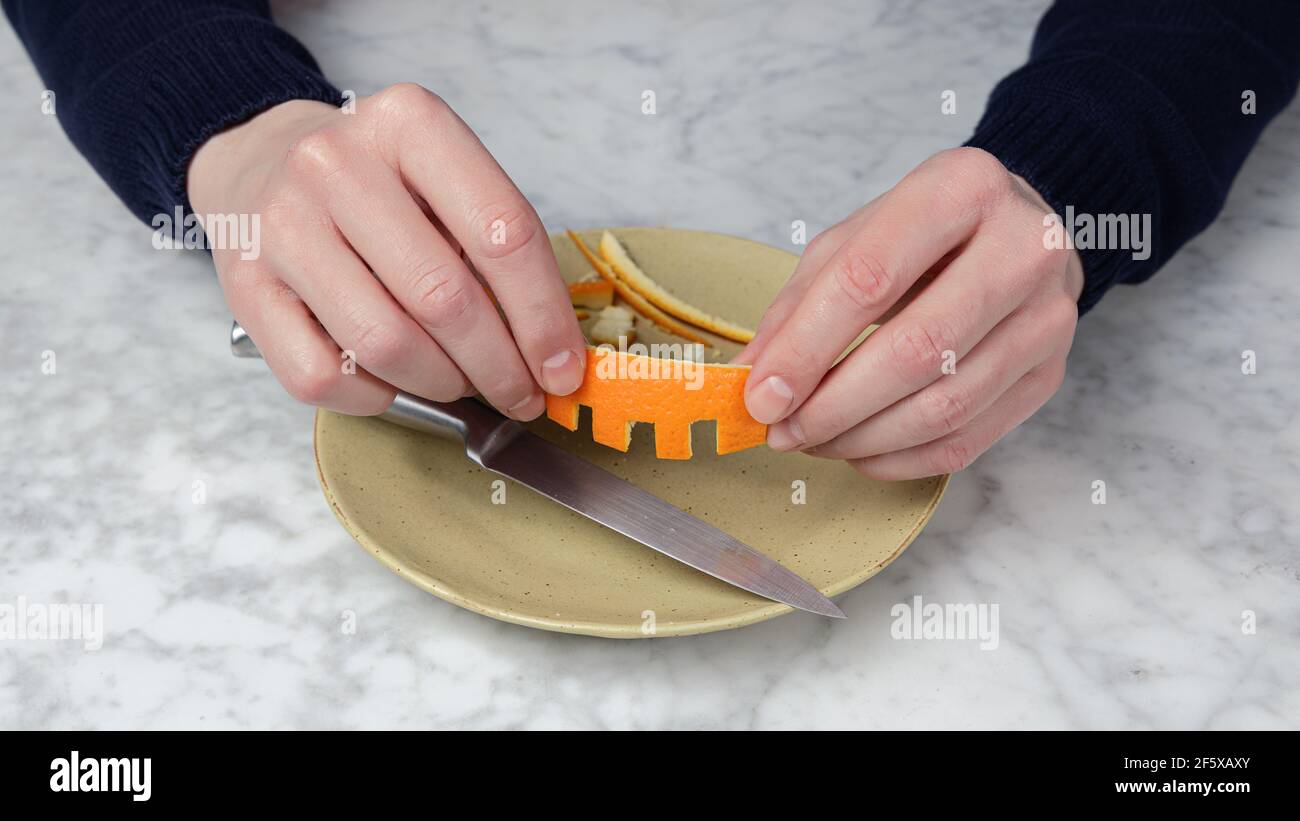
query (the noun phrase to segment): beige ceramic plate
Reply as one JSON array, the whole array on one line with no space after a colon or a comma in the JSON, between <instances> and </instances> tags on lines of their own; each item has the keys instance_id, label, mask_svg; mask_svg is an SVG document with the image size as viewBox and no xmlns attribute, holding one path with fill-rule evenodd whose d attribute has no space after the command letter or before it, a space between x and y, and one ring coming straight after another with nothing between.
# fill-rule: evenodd
<instances>
[{"instance_id":1,"label":"beige ceramic plate","mask_svg":"<svg viewBox=\"0 0 1300 821\"><path fill-rule=\"evenodd\" d=\"M600 526L519 485L505 482L505 504L494 504L494 475L469 462L457 444L379 421L321 411L315 419L315 445L320 482L336 516L359 543L399 575L449 602L495 618L543 629L621 638L694 634L743 626L790 612L790 608L726 585ZM726 531L797 572L830 597L845 592L879 572L909 544L931 516L947 484L947 476L893 484L866 480L843 463L758 448L718 458L714 452L712 423L695 424L693 461L662 461L655 459L651 425L637 425L629 453L623 454L590 441L590 413L584 408L580 430L570 433L543 418L531 424L531 430ZM789 252L733 237L673 229L614 229L644 270L691 303L752 327L797 263ZM562 272L570 281L587 274L587 266L565 237L552 238ZM643 341L664 340L651 329L638 326ZM803 483L806 503L793 503L798 481ZM730 357L739 347L726 345L718 356ZM583 234L594 248L599 230Z\"/></svg>"}]
</instances>

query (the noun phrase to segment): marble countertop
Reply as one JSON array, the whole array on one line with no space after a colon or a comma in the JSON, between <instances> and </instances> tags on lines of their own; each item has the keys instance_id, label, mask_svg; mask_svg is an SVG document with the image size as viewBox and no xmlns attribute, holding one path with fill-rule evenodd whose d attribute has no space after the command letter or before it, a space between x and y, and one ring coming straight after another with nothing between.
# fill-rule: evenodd
<instances>
[{"instance_id":1,"label":"marble countertop","mask_svg":"<svg viewBox=\"0 0 1300 821\"><path fill-rule=\"evenodd\" d=\"M1064 388L1043 411L957 478L932 523L891 568L839 600L850 619L836 624L800 613L737 631L684 639L620 642L531 631L459 610L403 582L355 546L321 499L311 453L311 409L295 405L262 369L227 353L228 315L205 255L159 251L40 109L41 84L9 29L0 30L0 87L10 90L0 142L0 329L5 355L0 411L0 603L102 603L103 643L0 639L0 728L1233 728L1300 727L1300 274L1300 105L1272 124L1235 184L1223 216L1146 286L1114 290L1081 325ZM311 48L335 83L363 94L405 79L439 90L483 138L554 230L603 224L660 224L716 230L788 247L794 218L819 231L886 188L924 157L969 135L994 82L1022 61L1044 2L691 3L575 2L544 10L531 4L281 3L279 19ZM928 602L997 604L1001 634L995 651L962 640L894 640L891 608L918 595ZM657 92L657 116L640 114L642 90ZM957 114L939 113L944 89L957 91ZM1257 373L1242 374L1245 350L1256 353ZM1107 504L1093 504L1095 481L1106 482ZM355 613L355 634L340 629L343 612Z\"/></svg>"}]
</instances>

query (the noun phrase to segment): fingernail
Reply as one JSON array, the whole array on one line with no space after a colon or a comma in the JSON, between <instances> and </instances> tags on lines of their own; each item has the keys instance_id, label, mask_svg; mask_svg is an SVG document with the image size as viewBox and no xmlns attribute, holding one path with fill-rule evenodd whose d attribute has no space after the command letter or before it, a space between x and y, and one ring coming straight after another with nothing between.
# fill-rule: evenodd
<instances>
[{"instance_id":1,"label":"fingernail","mask_svg":"<svg viewBox=\"0 0 1300 821\"><path fill-rule=\"evenodd\" d=\"M781 419L793 399L793 392L789 385L777 375L766 379L746 396L746 405L751 415L760 423L772 424Z\"/></svg>"},{"instance_id":2,"label":"fingernail","mask_svg":"<svg viewBox=\"0 0 1300 821\"><path fill-rule=\"evenodd\" d=\"M805 440L803 432L797 421L791 418L772 426L768 430L767 444L771 448L778 451L786 451L795 449L804 444Z\"/></svg>"},{"instance_id":3,"label":"fingernail","mask_svg":"<svg viewBox=\"0 0 1300 821\"><path fill-rule=\"evenodd\" d=\"M542 363L542 386L547 393L558 395L567 395L576 390L582 382L583 372L579 359L572 351L565 349L551 356Z\"/></svg>"},{"instance_id":4,"label":"fingernail","mask_svg":"<svg viewBox=\"0 0 1300 821\"><path fill-rule=\"evenodd\" d=\"M545 401L541 393L535 393L507 409L507 414L521 421L529 421L540 415L545 406Z\"/></svg>"}]
</instances>

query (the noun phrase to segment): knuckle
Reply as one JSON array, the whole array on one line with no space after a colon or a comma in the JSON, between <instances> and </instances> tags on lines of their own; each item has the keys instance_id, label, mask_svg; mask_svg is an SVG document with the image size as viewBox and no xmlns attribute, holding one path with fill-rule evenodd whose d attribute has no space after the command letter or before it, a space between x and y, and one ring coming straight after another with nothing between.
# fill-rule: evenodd
<instances>
[{"instance_id":1,"label":"knuckle","mask_svg":"<svg viewBox=\"0 0 1300 821\"><path fill-rule=\"evenodd\" d=\"M1049 397L1059 389L1064 381L1066 373L1065 358L1060 358L1049 361L1032 372L1031 377L1040 387L1040 392Z\"/></svg>"},{"instance_id":2,"label":"knuckle","mask_svg":"<svg viewBox=\"0 0 1300 821\"><path fill-rule=\"evenodd\" d=\"M860 250L845 254L840 263L834 270L835 280L842 292L858 306L865 309L877 306L885 300L889 292L892 279L885 265L875 253Z\"/></svg>"},{"instance_id":3,"label":"knuckle","mask_svg":"<svg viewBox=\"0 0 1300 821\"><path fill-rule=\"evenodd\" d=\"M862 420L862 415L855 406L837 402L815 402L805 407L794 417L798 422L809 442L822 444L851 429Z\"/></svg>"},{"instance_id":4,"label":"knuckle","mask_svg":"<svg viewBox=\"0 0 1300 821\"><path fill-rule=\"evenodd\" d=\"M1067 372L1067 362L1065 358L1061 357L1053 364L1051 385L1054 392L1062 386L1066 378Z\"/></svg>"},{"instance_id":5,"label":"knuckle","mask_svg":"<svg viewBox=\"0 0 1300 821\"><path fill-rule=\"evenodd\" d=\"M342 372L334 364L318 356L312 356L297 363L287 376L286 387L291 396L299 401L309 405L321 405L329 401L336 392Z\"/></svg>"},{"instance_id":6,"label":"knuckle","mask_svg":"<svg viewBox=\"0 0 1300 821\"><path fill-rule=\"evenodd\" d=\"M803 253L804 257L814 257L825 251L827 246L831 241L828 232L823 231L814 236L808 243Z\"/></svg>"},{"instance_id":7,"label":"knuckle","mask_svg":"<svg viewBox=\"0 0 1300 821\"><path fill-rule=\"evenodd\" d=\"M1013 192L1013 182L1011 174L997 157L982 149L968 146L943 151L943 162L950 166L952 174L962 182L963 186L979 204L988 205L1001 200Z\"/></svg>"},{"instance_id":8,"label":"knuckle","mask_svg":"<svg viewBox=\"0 0 1300 821\"><path fill-rule=\"evenodd\" d=\"M1052 300L1047 309L1047 325L1063 336L1072 336L1077 327L1078 319L1078 305L1071 297L1066 296L1061 298Z\"/></svg>"},{"instance_id":9,"label":"knuckle","mask_svg":"<svg viewBox=\"0 0 1300 821\"><path fill-rule=\"evenodd\" d=\"M442 381L434 387L433 395L428 397L435 401L448 402L473 394L473 386L463 376L459 377Z\"/></svg>"},{"instance_id":10,"label":"knuckle","mask_svg":"<svg viewBox=\"0 0 1300 821\"><path fill-rule=\"evenodd\" d=\"M1003 163L994 155L983 149L971 146L962 146L947 151L956 167L975 181L996 187L1009 189L1011 180L1010 175Z\"/></svg>"},{"instance_id":11,"label":"knuckle","mask_svg":"<svg viewBox=\"0 0 1300 821\"><path fill-rule=\"evenodd\" d=\"M267 283L265 293L267 297L278 303L295 303L302 304L302 300L289 284L278 278L275 278Z\"/></svg>"},{"instance_id":12,"label":"knuckle","mask_svg":"<svg viewBox=\"0 0 1300 821\"><path fill-rule=\"evenodd\" d=\"M413 278L413 306L418 320L431 330L443 330L455 324L468 313L473 303L469 277L458 270L458 266L452 263L432 263L417 271Z\"/></svg>"},{"instance_id":13,"label":"knuckle","mask_svg":"<svg viewBox=\"0 0 1300 821\"><path fill-rule=\"evenodd\" d=\"M970 446L958 438L952 438L943 442L936 451L930 466L939 473L953 473L958 472L970 466L978 455Z\"/></svg>"},{"instance_id":14,"label":"knuckle","mask_svg":"<svg viewBox=\"0 0 1300 821\"><path fill-rule=\"evenodd\" d=\"M447 109L446 103L435 93L417 83L403 82L389 86L376 94L374 99L377 108L386 115L407 116L414 114L428 115L435 114Z\"/></svg>"},{"instance_id":15,"label":"knuckle","mask_svg":"<svg viewBox=\"0 0 1300 821\"><path fill-rule=\"evenodd\" d=\"M292 141L286 150L285 164L296 171L315 176L332 175L344 166L346 152L341 135L332 129L320 129L304 135Z\"/></svg>"},{"instance_id":16,"label":"knuckle","mask_svg":"<svg viewBox=\"0 0 1300 821\"><path fill-rule=\"evenodd\" d=\"M950 386L924 391L920 396L919 416L925 433L930 434L937 432L944 434L953 432L969 420L973 404L969 393L963 388Z\"/></svg>"},{"instance_id":17,"label":"knuckle","mask_svg":"<svg viewBox=\"0 0 1300 821\"><path fill-rule=\"evenodd\" d=\"M470 215L470 223L476 242L478 254L484 258L498 260L511 257L529 245L537 233L537 223L529 206L521 199L512 198L504 203L498 203L481 206Z\"/></svg>"},{"instance_id":18,"label":"knuckle","mask_svg":"<svg viewBox=\"0 0 1300 821\"><path fill-rule=\"evenodd\" d=\"M372 371L384 371L389 370L401 363L408 353L407 346L399 334L380 322L371 321L360 325L355 335L353 343L357 361L363 366Z\"/></svg>"},{"instance_id":19,"label":"knuckle","mask_svg":"<svg viewBox=\"0 0 1300 821\"><path fill-rule=\"evenodd\" d=\"M301 301L291 287L269 272L261 261L244 261L235 256L231 262L223 267L218 274L223 293L236 319L247 328L250 324L245 322L245 318L253 317L267 305L278 305Z\"/></svg>"},{"instance_id":20,"label":"knuckle","mask_svg":"<svg viewBox=\"0 0 1300 821\"><path fill-rule=\"evenodd\" d=\"M877 460L871 457L865 457L848 460L848 464L857 472L866 478L874 480L881 480L887 478L876 469L877 464Z\"/></svg>"},{"instance_id":21,"label":"knuckle","mask_svg":"<svg viewBox=\"0 0 1300 821\"><path fill-rule=\"evenodd\" d=\"M1062 359L1059 363L1054 365L1051 369L1049 382L1050 394L1054 394L1063 386L1066 376L1066 370L1065 361Z\"/></svg>"},{"instance_id":22,"label":"knuckle","mask_svg":"<svg viewBox=\"0 0 1300 821\"><path fill-rule=\"evenodd\" d=\"M986 173L991 176L998 175L1005 178L1007 173L1001 161L993 154L981 148L970 146L962 146L950 149L944 152L956 163L974 173Z\"/></svg>"},{"instance_id":23,"label":"knuckle","mask_svg":"<svg viewBox=\"0 0 1300 821\"><path fill-rule=\"evenodd\" d=\"M473 386L496 406L504 409L528 398L536 389L522 362L516 367L512 364L498 368L495 372L476 378Z\"/></svg>"},{"instance_id":24,"label":"knuckle","mask_svg":"<svg viewBox=\"0 0 1300 821\"><path fill-rule=\"evenodd\" d=\"M780 355L775 357L777 367L782 369L806 362L814 355L815 350L799 333L785 333L777 337L772 347Z\"/></svg>"},{"instance_id":25,"label":"knuckle","mask_svg":"<svg viewBox=\"0 0 1300 821\"><path fill-rule=\"evenodd\" d=\"M956 350L955 336L945 323L930 320L905 324L890 335L889 341L894 363L900 374L908 383L931 377L937 378L942 372L941 368L948 352Z\"/></svg>"},{"instance_id":26,"label":"knuckle","mask_svg":"<svg viewBox=\"0 0 1300 821\"><path fill-rule=\"evenodd\" d=\"M1058 247L1055 243L1049 242L1042 225L1045 214L1037 209L1033 209L1034 216L1026 221L1030 224L1027 233L1034 241L1027 244L1033 252L1028 256L1037 274L1059 274L1065 270L1072 251L1062 246Z\"/></svg>"},{"instance_id":27,"label":"knuckle","mask_svg":"<svg viewBox=\"0 0 1300 821\"><path fill-rule=\"evenodd\" d=\"M283 199L276 199L263 205L260 211L260 218L261 226L267 236L283 237L290 232L295 230L297 221L294 216L295 207Z\"/></svg>"}]
</instances>

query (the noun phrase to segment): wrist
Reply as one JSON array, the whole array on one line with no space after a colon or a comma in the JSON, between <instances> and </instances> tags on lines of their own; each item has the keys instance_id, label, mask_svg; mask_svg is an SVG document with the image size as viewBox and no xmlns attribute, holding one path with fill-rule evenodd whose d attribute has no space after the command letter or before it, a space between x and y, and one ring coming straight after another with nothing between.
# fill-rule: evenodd
<instances>
[{"instance_id":1,"label":"wrist","mask_svg":"<svg viewBox=\"0 0 1300 821\"><path fill-rule=\"evenodd\" d=\"M196 150L187 169L186 192L195 211L202 213L223 211L219 203L229 201L232 186L242 180L247 170L256 167L260 157L272 152L319 124L329 115L337 115L339 108L319 101L295 99L272 106L251 118L212 136Z\"/></svg>"},{"instance_id":2,"label":"wrist","mask_svg":"<svg viewBox=\"0 0 1300 821\"><path fill-rule=\"evenodd\" d=\"M1077 250L1071 248L1068 252L1068 260L1065 274L1067 291L1077 304L1081 296L1085 281L1080 255ZM1012 173L1013 178L1029 199L1042 208L1045 214L1054 213L1051 207L1043 196L1024 178L1016 174Z\"/></svg>"}]
</instances>

